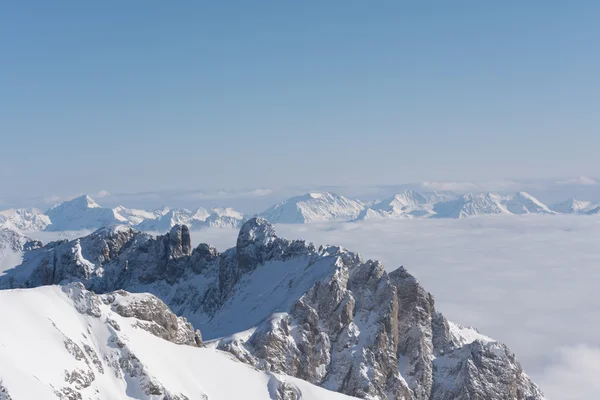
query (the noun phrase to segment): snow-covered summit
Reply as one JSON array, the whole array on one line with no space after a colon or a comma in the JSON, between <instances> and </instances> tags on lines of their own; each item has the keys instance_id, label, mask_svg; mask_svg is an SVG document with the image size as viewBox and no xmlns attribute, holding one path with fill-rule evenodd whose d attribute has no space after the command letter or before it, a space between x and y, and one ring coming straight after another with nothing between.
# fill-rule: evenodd
<instances>
[{"instance_id":1,"label":"snow-covered summit","mask_svg":"<svg viewBox=\"0 0 600 400\"><path fill-rule=\"evenodd\" d=\"M110 208L104 208L97 204L93 199L86 195L83 195L72 200L61 203L51 208L45 213L50 219L52 223L45 230L58 231L96 229L100 227L124 223L128 223L128 220Z\"/></svg>"},{"instance_id":2,"label":"snow-covered summit","mask_svg":"<svg viewBox=\"0 0 600 400\"><path fill-rule=\"evenodd\" d=\"M376 202L362 211L357 219L361 220L391 218L404 218L427 217L435 213L433 211L434 204L454 198L451 195L434 192L419 192L412 190L407 190L383 201Z\"/></svg>"},{"instance_id":3,"label":"snow-covered summit","mask_svg":"<svg viewBox=\"0 0 600 400\"><path fill-rule=\"evenodd\" d=\"M293 197L273 206L259 215L273 223L306 223L320 221L350 221L356 219L364 207L360 202L328 192L323 193L317 192L313 192L300 196Z\"/></svg>"},{"instance_id":4,"label":"snow-covered summit","mask_svg":"<svg viewBox=\"0 0 600 400\"><path fill-rule=\"evenodd\" d=\"M39 210L34 208L23 208L19 209L11 209L0 211L0 227L23 231L23 232L38 231L44 230L51 222L50 218Z\"/></svg>"},{"instance_id":5,"label":"snow-covered summit","mask_svg":"<svg viewBox=\"0 0 600 400\"><path fill-rule=\"evenodd\" d=\"M143 231L164 233L177 225L189 225L194 229L210 227L227 228L239 228L246 218L243 214L231 208L215 208L211 209L199 208L194 211L183 209L171 209L162 214L152 219L145 219L140 223L135 225L136 229Z\"/></svg>"},{"instance_id":6,"label":"snow-covered summit","mask_svg":"<svg viewBox=\"0 0 600 400\"><path fill-rule=\"evenodd\" d=\"M165 232L169 230L174 226L180 224L191 225L193 220L194 213L186 209L171 209L164 214L151 219L146 219L134 226L140 231L157 232Z\"/></svg>"},{"instance_id":7,"label":"snow-covered summit","mask_svg":"<svg viewBox=\"0 0 600 400\"><path fill-rule=\"evenodd\" d=\"M514 195L505 197L502 201L502 203L510 213L515 214L555 214L556 212L549 209L550 208L530 194L525 192L518 192Z\"/></svg>"},{"instance_id":8,"label":"snow-covered summit","mask_svg":"<svg viewBox=\"0 0 600 400\"><path fill-rule=\"evenodd\" d=\"M161 210L153 212L141 209L127 208L121 205L114 208L113 209L115 213L125 218L130 224L135 225L140 223L145 220L151 220L155 219L159 216L162 215Z\"/></svg>"},{"instance_id":9,"label":"snow-covered summit","mask_svg":"<svg viewBox=\"0 0 600 400\"><path fill-rule=\"evenodd\" d=\"M470 193L453 200L437 203L433 208L435 218L456 218L460 219L472 216L494 214L512 214L503 203L503 196L493 193Z\"/></svg>"},{"instance_id":10,"label":"snow-covered summit","mask_svg":"<svg viewBox=\"0 0 600 400\"><path fill-rule=\"evenodd\" d=\"M570 214L585 213L592 210L599 205L590 201L584 201L571 198L561 203L551 205L550 209L556 212L564 214Z\"/></svg>"}]
</instances>

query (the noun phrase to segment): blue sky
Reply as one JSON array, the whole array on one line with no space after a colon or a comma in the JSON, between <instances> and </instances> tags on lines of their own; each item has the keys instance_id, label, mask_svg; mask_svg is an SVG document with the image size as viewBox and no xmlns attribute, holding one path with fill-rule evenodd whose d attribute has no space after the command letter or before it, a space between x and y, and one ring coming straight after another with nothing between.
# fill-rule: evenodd
<instances>
[{"instance_id":1,"label":"blue sky","mask_svg":"<svg viewBox=\"0 0 600 400\"><path fill-rule=\"evenodd\" d=\"M600 83L600 54L598 50L600 6L597 2L517 1L392 2L342 1L258 1L210 1L0 2L0 195L132 191L184 189L211 187L265 187L299 185L389 184L427 180L459 180L558 177L598 174Z\"/></svg>"}]
</instances>

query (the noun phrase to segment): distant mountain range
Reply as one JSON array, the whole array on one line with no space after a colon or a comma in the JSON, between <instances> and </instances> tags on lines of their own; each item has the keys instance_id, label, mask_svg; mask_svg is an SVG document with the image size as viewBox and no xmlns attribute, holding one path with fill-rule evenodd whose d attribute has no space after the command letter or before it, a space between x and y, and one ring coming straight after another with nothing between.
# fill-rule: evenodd
<instances>
[{"instance_id":1,"label":"distant mountain range","mask_svg":"<svg viewBox=\"0 0 600 400\"><path fill-rule=\"evenodd\" d=\"M327 192L313 192L287 199L256 215L246 215L231 208L199 208L192 210L165 207L155 210L146 210L120 206L113 208L103 207L90 197L86 195L58 204L44 212L34 208L11 209L0 211L0 227L22 232L94 230L101 227L122 224L129 225L139 230L163 233L178 224L184 224L194 229L210 227L229 228L239 228L245 221L254 216L259 216L268 220L272 223L293 224L333 221L352 221L394 219L435 218L465 218L475 216L497 214L511 215L532 214L576 214L587 215L600 214L600 203L571 199L549 206L524 191L510 195L502 195L495 193L473 193L458 195L451 192L422 192L407 190L386 199L368 203Z\"/></svg>"}]
</instances>

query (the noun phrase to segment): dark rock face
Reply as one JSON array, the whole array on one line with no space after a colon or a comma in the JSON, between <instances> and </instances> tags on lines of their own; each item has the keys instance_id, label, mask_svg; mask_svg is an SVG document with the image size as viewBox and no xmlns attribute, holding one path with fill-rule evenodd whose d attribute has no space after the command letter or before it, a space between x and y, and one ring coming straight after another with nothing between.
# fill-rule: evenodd
<instances>
[{"instance_id":1,"label":"dark rock face","mask_svg":"<svg viewBox=\"0 0 600 400\"><path fill-rule=\"evenodd\" d=\"M102 230L76 241L50 245L29 253L22 267L34 272L25 279L13 276L13 285L32 286L78 281L98 293L112 292L101 297L118 315L136 317L143 327L158 336L178 343L197 344L203 341L187 321L183 322L174 314L186 316L211 339L218 338L217 347L260 369L292 375L330 389L362 398L447 400L454 399L516 399L543 400L543 394L522 370L514 355L503 345L468 328L453 324L436 311L433 297L402 267L388 274L378 261L364 261L356 254L339 247L315 247L302 241L291 241L277 237L272 226L265 220L256 217L242 225L236 247L221 253L204 243L191 250L189 231L186 226L176 226L168 234L155 238L124 227ZM94 295L80 303L85 312L96 313ZM138 298L118 291L149 292L157 296ZM277 396L294 398L294 391L283 387ZM8 284L4 276L0 281L0 288Z\"/></svg>"},{"instance_id":2,"label":"dark rock face","mask_svg":"<svg viewBox=\"0 0 600 400\"><path fill-rule=\"evenodd\" d=\"M178 258L184 256L189 256L191 253L191 239L189 229L186 225L175 225L171 230L165 238L166 242L167 253L170 258Z\"/></svg>"}]
</instances>

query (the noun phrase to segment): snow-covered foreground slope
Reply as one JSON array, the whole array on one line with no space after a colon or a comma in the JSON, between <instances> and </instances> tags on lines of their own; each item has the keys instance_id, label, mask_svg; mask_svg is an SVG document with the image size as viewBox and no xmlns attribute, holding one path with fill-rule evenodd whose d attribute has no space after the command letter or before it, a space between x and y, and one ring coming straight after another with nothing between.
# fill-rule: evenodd
<instances>
[{"instance_id":1,"label":"snow-covered foreground slope","mask_svg":"<svg viewBox=\"0 0 600 400\"><path fill-rule=\"evenodd\" d=\"M259 215L272 223L306 223L320 221L348 221L356 219L360 213L364 208L358 201L352 200L330 193L318 193L314 192L288 199L264 211Z\"/></svg>"},{"instance_id":2,"label":"snow-covered foreground slope","mask_svg":"<svg viewBox=\"0 0 600 400\"><path fill-rule=\"evenodd\" d=\"M265 219L251 219L242 226L235 247L222 253L203 243L192 249L189 231L186 226L176 226L166 235L155 238L125 226L106 228L78 240L51 244L43 248L26 253L23 264L0 275L0 288L44 285L80 281L89 289L102 293L120 289L157 294L178 315L184 316L210 340L212 345L259 369L295 376L328 389L367 399L417 399L446 400L471 397L499 400L512 391L520 398L539 400L544 396L523 371L515 357L504 345L467 328L451 323L435 309L433 298L403 267L388 273L378 261L362 261L358 255L340 247L316 247L303 241L291 241L277 237L272 226Z\"/></svg>"},{"instance_id":3,"label":"snow-covered foreground slope","mask_svg":"<svg viewBox=\"0 0 600 400\"><path fill-rule=\"evenodd\" d=\"M228 354L211 348L199 347L199 337L185 320L175 317L159 299L147 294L131 294L120 292L99 296L86 291L80 284L72 284L64 287L49 286L33 289L0 291L0 319L3 323L0 333L0 392L14 400L77 399L167 399L254 400L299 398L283 395L293 393L302 393L301 398L308 400L350 399L350 397L325 390L295 378L256 370L235 360Z\"/></svg>"}]
</instances>

